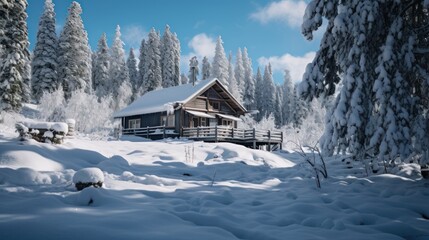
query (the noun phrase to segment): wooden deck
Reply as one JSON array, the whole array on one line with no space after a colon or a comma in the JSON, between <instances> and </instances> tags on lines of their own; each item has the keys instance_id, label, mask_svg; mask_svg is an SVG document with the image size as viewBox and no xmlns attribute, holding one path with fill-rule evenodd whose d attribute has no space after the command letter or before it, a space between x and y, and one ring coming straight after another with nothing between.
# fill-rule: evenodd
<instances>
[{"instance_id":1,"label":"wooden deck","mask_svg":"<svg viewBox=\"0 0 429 240\"><path fill-rule=\"evenodd\" d=\"M269 151L276 148L280 148L281 150L283 139L283 134L281 131L277 131L250 129L241 129L223 126L215 126L211 127L205 127L187 128L183 128L181 136L189 139L196 140L200 140L208 142L229 142L238 144L242 145L256 149L263 145L267 146Z\"/></svg>"},{"instance_id":2,"label":"wooden deck","mask_svg":"<svg viewBox=\"0 0 429 240\"><path fill-rule=\"evenodd\" d=\"M134 135L144 137L151 139L161 139L171 137L181 137L194 140L209 142L229 142L242 145L256 149L262 146L267 146L267 150L269 151L282 148L283 134L281 131L277 131L250 129L241 129L224 126L203 127L187 128L182 128L181 133L175 133L174 128L161 126L157 126L155 127L150 127L134 129L123 129L121 134L128 135Z\"/></svg>"}]
</instances>

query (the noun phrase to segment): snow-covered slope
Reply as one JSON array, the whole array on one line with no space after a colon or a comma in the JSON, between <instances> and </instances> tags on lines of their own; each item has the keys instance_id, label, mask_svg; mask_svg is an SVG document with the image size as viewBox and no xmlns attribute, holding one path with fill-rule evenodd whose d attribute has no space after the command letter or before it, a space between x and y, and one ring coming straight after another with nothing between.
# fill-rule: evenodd
<instances>
[{"instance_id":1,"label":"snow-covered slope","mask_svg":"<svg viewBox=\"0 0 429 240\"><path fill-rule=\"evenodd\" d=\"M322 189L317 189L311 171L297 153L271 153L226 143L207 143L178 140L158 141L146 141L140 138L130 138L119 140L91 141L83 137L68 139L61 145L44 144L33 141L19 142L11 129L0 128L0 239L240 239L429 239L429 181L421 179L411 165L404 166L397 176L389 174L364 177L358 168L350 170L338 160L328 160L329 179L322 181ZM87 188L79 192L75 190L72 179L75 172L85 167L96 167L103 171L105 181L102 189Z\"/></svg>"}]
</instances>

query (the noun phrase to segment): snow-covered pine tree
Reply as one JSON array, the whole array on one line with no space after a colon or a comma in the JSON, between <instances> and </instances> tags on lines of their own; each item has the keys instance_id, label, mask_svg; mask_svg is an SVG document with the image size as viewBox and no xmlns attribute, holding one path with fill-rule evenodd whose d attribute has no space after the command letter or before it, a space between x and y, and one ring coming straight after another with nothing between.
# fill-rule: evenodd
<instances>
[{"instance_id":1,"label":"snow-covered pine tree","mask_svg":"<svg viewBox=\"0 0 429 240\"><path fill-rule=\"evenodd\" d=\"M292 122L293 120L294 99L295 99L294 92L294 85L293 85L289 70L285 68L284 75L284 81L282 86L281 87L282 97L281 102L282 124L282 125L286 125Z\"/></svg>"},{"instance_id":2,"label":"snow-covered pine tree","mask_svg":"<svg viewBox=\"0 0 429 240\"><path fill-rule=\"evenodd\" d=\"M240 97L240 101L244 100L243 99L244 86L245 80L244 82L245 73L243 64L242 53L241 49L239 48L237 51L236 57L235 68L235 77L237 84Z\"/></svg>"},{"instance_id":3,"label":"snow-covered pine tree","mask_svg":"<svg viewBox=\"0 0 429 240\"><path fill-rule=\"evenodd\" d=\"M232 61L232 53L229 54L228 63L228 80L229 90L234 97L240 102L241 102L240 95L237 82L235 78L234 69Z\"/></svg>"},{"instance_id":4,"label":"snow-covered pine tree","mask_svg":"<svg viewBox=\"0 0 429 240\"><path fill-rule=\"evenodd\" d=\"M145 55L146 57L144 62L145 66L144 80L145 86L145 91L151 91L162 87L161 64L160 41L159 34L152 28L148 36L145 49Z\"/></svg>"},{"instance_id":5,"label":"snow-covered pine tree","mask_svg":"<svg viewBox=\"0 0 429 240\"><path fill-rule=\"evenodd\" d=\"M29 59L27 25L26 23L27 15L25 11L27 6L27 1L23 0L16 0L14 1L10 1L8 5L7 14L4 25L3 34L1 41L1 45L3 46L3 52L0 61L0 110L13 111L18 111L22 108L22 103L29 100L30 86ZM6 7L6 3L1 3L2 7Z\"/></svg>"},{"instance_id":6,"label":"snow-covered pine tree","mask_svg":"<svg viewBox=\"0 0 429 240\"><path fill-rule=\"evenodd\" d=\"M173 86L175 86L179 83L175 83L175 66L174 49L174 45L173 34L171 33L169 25L166 25L164 33L161 40L161 60L162 82L162 86L163 88L167 88Z\"/></svg>"},{"instance_id":7,"label":"snow-covered pine tree","mask_svg":"<svg viewBox=\"0 0 429 240\"><path fill-rule=\"evenodd\" d=\"M131 87L130 83L130 79L129 72L125 59L125 52L123 48L124 44L121 38L120 26L118 25L115 32L115 37L113 41L112 46L110 50L110 74L109 72L110 81L109 79L110 93L112 94L114 105L115 110L119 109L125 103L129 103L132 93L132 90L128 91L127 87ZM129 91L131 94L128 94Z\"/></svg>"},{"instance_id":8,"label":"snow-covered pine tree","mask_svg":"<svg viewBox=\"0 0 429 240\"><path fill-rule=\"evenodd\" d=\"M31 69L32 95L34 100L38 102L44 91L50 93L56 90L59 86L57 75L57 51L58 41L55 28L55 18L54 5L51 0L45 0L45 4L44 11L39 22L39 28L37 34L37 39L33 54L31 65Z\"/></svg>"},{"instance_id":9,"label":"snow-covered pine tree","mask_svg":"<svg viewBox=\"0 0 429 240\"><path fill-rule=\"evenodd\" d=\"M245 106L247 110L254 110L256 106L255 105L255 80L253 76L252 62L248 55L247 48L244 48L242 54L243 65L244 71L244 84L245 90L244 88L243 98L244 106Z\"/></svg>"},{"instance_id":10,"label":"snow-covered pine tree","mask_svg":"<svg viewBox=\"0 0 429 240\"><path fill-rule=\"evenodd\" d=\"M66 101L71 97L72 92L82 89L86 92L90 92L92 87L91 84L91 56L92 54L88 42L87 32L85 30L81 17L82 9L79 3L73 1L70 7L68 16L59 38L58 51L58 67L57 69L59 81L62 83Z\"/></svg>"},{"instance_id":11,"label":"snow-covered pine tree","mask_svg":"<svg viewBox=\"0 0 429 240\"><path fill-rule=\"evenodd\" d=\"M109 73L110 75L110 51L107 42L107 38L105 32L101 37L98 42L97 52L93 54L95 55L92 61L94 61L92 70L93 76L93 88L96 94L99 99L104 97L110 94L109 80L110 80Z\"/></svg>"},{"instance_id":12,"label":"snow-covered pine tree","mask_svg":"<svg viewBox=\"0 0 429 240\"><path fill-rule=\"evenodd\" d=\"M257 69L257 73L255 79L255 89L257 89L254 94L254 98L255 100L254 104L255 108L258 112L255 116L255 119L258 123L264 117L263 102L264 101L263 97L263 93L264 83L261 72L259 66Z\"/></svg>"},{"instance_id":13,"label":"snow-covered pine tree","mask_svg":"<svg viewBox=\"0 0 429 240\"><path fill-rule=\"evenodd\" d=\"M139 50L139 54L138 73L138 80L136 88L137 90L137 95L139 96L143 95L146 91L144 81L144 76L146 71L145 69L146 49L146 44L145 39L142 39L141 44Z\"/></svg>"},{"instance_id":14,"label":"snow-covered pine tree","mask_svg":"<svg viewBox=\"0 0 429 240\"><path fill-rule=\"evenodd\" d=\"M282 85L277 85L276 83L275 88L275 98L274 113L275 123L278 128L280 128L282 125L283 127L283 121L282 116L283 118L282 109Z\"/></svg>"},{"instance_id":15,"label":"snow-covered pine tree","mask_svg":"<svg viewBox=\"0 0 429 240\"><path fill-rule=\"evenodd\" d=\"M262 89L261 88L262 94L262 107L261 105L262 113L262 117L267 117L274 112L275 98L275 88L272 75L271 66L269 65L267 66L266 66L264 71Z\"/></svg>"},{"instance_id":16,"label":"snow-covered pine tree","mask_svg":"<svg viewBox=\"0 0 429 240\"><path fill-rule=\"evenodd\" d=\"M132 89L132 94L131 101L133 101L139 97L138 90L139 83L138 85L139 80L138 77L139 79L137 68L137 61L135 57L133 48L130 48L129 56L128 57L127 61L127 65L129 73L130 82Z\"/></svg>"},{"instance_id":17,"label":"snow-covered pine tree","mask_svg":"<svg viewBox=\"0 0 429 240\"><path fill-rule=\"evenodd\" d=\"M180 42L179 40L176 33L173 33L173 49L174 67L173 80L174 86L176 86L180 84L180 68L181 50Z\"/></svg>"},{"instance_id":18,"label":"snow-covered pine tree","mask_svg":"<svg viewBox=\"0 0 429 240\"><path fill-rule=\"evenodd\" d=\"M205 55L202 61L202 80L206 80L206 79L210 78L211 66L210 62L209 62L207 57Z\"/></svg>"},{"instance_id":19,"label":"snow-covered pine tree","mask_svg":"<svg viewBox=\"0 0 429 240\"><path fill-rule=\"evenodd\" d=\"M180 81L182 85L190 83L189 82L189 80L187 76L183 73L180 75Z\"/></svg>"},{"instance_id":20,"label":"snow-covered pine tree","mask_svg":"<svg viewBox=\"0 0 429 240\"><path fill-rule=\"evenodd\" d=\"M211 72L211 77L216 78L229 89L228 82L227 83L228 77L228 60L227 60L223 46L223 42L221 37L219 36L217 40L215 51L215 55L213 59L212 67Z\"/></svg>"},{"instance_id":21,"label":"snow-covered pine tree","mask_svg":"<svg viewBox=\"0 0 429 240\"><path fill-rule=\"evenodd\" d=\"M323 95L332 95L335 91L335 85L341 80L343 85L332 108L326 123L325 132L321 140L322 149L325 154L332 155L334 151L349 152L356 155L367 153L378 155L380 160L391 160L396 157L407 158L415 149L412 139L419 141L417 132L426 131L422 128L411 131L414 121L429 120L426 113L428 109L427 98L425 93L428 89L428 76L427 53L429 48L427 33L429 31L427 1L390 1L376 0L354 1L329 1L313 0L308 4L301 31L308 39L312 39L314 31L322 25L323 19L327 19L328 24L319 49L313 62L308 65L300 89L301 96L310 99Z\"/></svg>"},{"instance_id":22,"label":"snow-covered pine tree","mask_svg":"<svg viewBox=\"0 0 429 240\"><path fill-rule=\"evenodd\" d=\"M194 84L197 82L199 73L199 63L196 56L195 56L191 58L189 62L189 74L188 72L189 81Z\"/></svg>"}]
</instances>

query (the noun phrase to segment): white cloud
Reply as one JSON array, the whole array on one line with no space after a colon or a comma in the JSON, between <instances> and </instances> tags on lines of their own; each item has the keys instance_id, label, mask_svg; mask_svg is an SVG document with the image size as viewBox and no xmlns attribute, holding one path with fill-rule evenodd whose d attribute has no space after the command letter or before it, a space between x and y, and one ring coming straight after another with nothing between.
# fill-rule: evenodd
<instances>
[{"instance_id":1,"label":"white cloud","mask_svg":"<svg viewBox=\"0 0 429 240\"><path fill-rule=\"evenodd\" d=\"M294 56L288 53L281 56L262 57L258 59L258 62L261 67L263 67L269 63L271 63L273 71L279 73L283 73L285 69L289 69L293 81L297 82L301 81L307 65L309 63L313 60L315 56L315 52L309 52L302 56Z\"/></svg>"},{"instance_id":2,"label":"white cloud","mask_svg":"<svg viewBox=\"0 0 429 240\"><path fill-rule=\"evenodd\" d=\"M205 33L201 33L196 35L188 42L188 46L190 50L189 54L183 55L181 57L181 64L182 72L187 71L189 63L189 60L194 56L196 56L200 64L202 63L202 60L205 55L210 61L214 57L216 44L216 40Z\"/></svg>"},{"instance_id":3,"label":"white cloud","mask_svg":"<svg viewBox=\"0 0 429 240\"><path fill-rule=\"evenodd\" d=\"M302 0L280 0L282 1L270 3L269 5L264 7L260 9L256 12L251 14L251 18L256 20L264 24L273 21L281 21L286 22L289 26L294 27L298 27L301 25L307 4Z\"/></svg>"},{"instance_id":4,"label":"white cloud","mask_svg":"<svg viewBox=\"0 0 429 240\"><path fill-rule=\"evenodd\" d=\"M122 34L122 39L127 46L139 49L142 39L143 39L147 37L148 33L143 27L135 25L131 25L121 28L124 30L121 30Z\"/></svg>"}]
</instances>

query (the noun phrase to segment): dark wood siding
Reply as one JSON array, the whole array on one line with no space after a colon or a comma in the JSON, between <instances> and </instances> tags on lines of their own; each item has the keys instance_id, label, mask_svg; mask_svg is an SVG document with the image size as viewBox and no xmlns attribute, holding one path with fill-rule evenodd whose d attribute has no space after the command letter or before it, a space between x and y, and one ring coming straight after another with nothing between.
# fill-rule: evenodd
<instances>
[{"instance_id":1,"label":"dark wood siding","mask_svg":"<svg viewBox=\"0 0 429 240\"><path fill-rule=\"evenodd\" d=\"M161 114L163 113L153 113L149 114L140 115L125 117L125 124L124 128L129 128L129 120L134 119L141 119L141 128L155 126L160 126L161 124Z\"/></svg>"}]
</instances>

